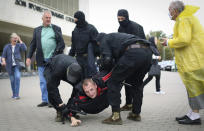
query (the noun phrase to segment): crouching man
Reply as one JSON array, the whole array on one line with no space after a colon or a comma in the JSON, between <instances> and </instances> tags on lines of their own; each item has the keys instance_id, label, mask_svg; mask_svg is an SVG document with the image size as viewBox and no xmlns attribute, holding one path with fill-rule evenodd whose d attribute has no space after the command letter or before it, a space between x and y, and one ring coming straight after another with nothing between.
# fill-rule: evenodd
<instances>
[{"instance_id":1,"label":"crouching man","mask_svg":"<svg viewBox=\"0 0 204 131\"><path fill-rule=\"evenodd\" d=\"M130 89L132 93L133 97L133 109L129 114L127 118L131 120L137 121L141 121L141 115L140 117L143 95L143 87L141 87L144 78L149 69L151 64L151 60L152 52L149 42L136 36L128 34L122 33L109 33L111 34L100 33L96 39L100 47L101 58L102 57L104 61L103 63L108 66L112 63L112 59L115 59L115 64L112 70L112 74L110 78L107 82L108 91L107 94L108 101L112 108L112 115L106 119L101 122L105 124L120 125L122 124L122 120L120 115L121 93L120 95L121 87L121 83L124 81L131 85Z\"/></svg>"},{"instance_id":2,"label":"crouching man","mask_svg":"<svg viewBox=\"0 0 204 131\"><path fill-rule=\"evenodd\" d=\"M61 98L59 92L58 87L60 83L61 79L62 80L74 86L78 83L80 82L82 73L82 70L80 66L74 57L62 54L61 54L51 58L51 59L47 64L45 68L44 74L47 84L48 97L49 101L57 111L57 115L55 119L56 122L61 122L62 120L62 112L65 108L66 107Z\"/></svg>"}]
</instances>

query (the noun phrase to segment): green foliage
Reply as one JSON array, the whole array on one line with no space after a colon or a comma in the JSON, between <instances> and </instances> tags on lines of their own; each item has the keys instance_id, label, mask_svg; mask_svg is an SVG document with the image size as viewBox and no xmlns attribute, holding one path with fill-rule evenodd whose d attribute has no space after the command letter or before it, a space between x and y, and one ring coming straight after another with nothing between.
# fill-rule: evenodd
<instances>
[{"instance_id":1,"label":"green foliage","mask_svg":"<svg viewBox=\"0 0 204 131\"><path fill-rule=\"evenodd\" d=\"M157 47L159 51L162 58L162 60L173 60L174 56L174 50L168 47L164 47L161 43L162 39L161 41L162 38L167 38L167 36L163 31L159 30L160 31L150 31L149 35L148 33L146 37L148 39L151 37L157 37L158 40Z\"/></svg>"},{"instance_id":2,"label":"green foliage","mask_svg":"<svg viewBox=\"0 0 204 131\"><path fill-rule=\"evenodd\" d=\"M159 39L167 37L165 33L164 32L160 30L161 31L150 31L150 32L147 36L147 38L154 37L152 36L157 37L157 39Z\"/></svg>"}]
</instances>

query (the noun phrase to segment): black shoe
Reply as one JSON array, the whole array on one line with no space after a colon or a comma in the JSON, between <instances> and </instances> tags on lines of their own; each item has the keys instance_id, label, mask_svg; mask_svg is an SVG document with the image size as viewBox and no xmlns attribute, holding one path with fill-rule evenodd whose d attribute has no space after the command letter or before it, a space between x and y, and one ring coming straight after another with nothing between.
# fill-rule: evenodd
<instances>
[{"instance_id":1,"label":"black shoe","mask_svg":"<svg viewBox=\"0 0 204 131\"><path fill-rule=\"evenodd\" d=\"M181 117L176 117L176 121L187 119L188 117L189 116L185 115Z\"/></svg>"},{"instance_id":2,"label":"black shoe","mask_svg":"<svg viewBox=\"0 0 204 131\"><path fill-rule=\"evenodd\" d=\"M51 108L53 107L53 105L49 103L48 102L48 107Z\"/></svg>"},{"instance_id":3,"label":"black shoe","mask_svg":"<svg viewBox=\"0 0 204 131\"><path fill-rule=\"evenodd\" d=\"M200 118L195 120L191 120L191 119L187 117L186 119L180 120L177 122L180 124L195 125L201 125L201 119Z\"/></svg>"},{"instance_id":4,"label":"black shoe","mask_svg":"<svg viewBox=\"0 0 204 131\"><path fill-rule=\"evenodd\" d=\"M43 102L39 104L38 103L37 107L43 107L48 105L48 103L47 102Z\"/></svg>"},{"instance_id":5,"label":"black shoe","mask_svg":"<svg viewBox=\"0 0 204 131\"><path fill-rule=\"evenodd\" d=\"M141 117L140 114L136 114L131 112L129 112L129 116L128 114L127 119L137 121L141 121Z\"/></svg>"}]
</instances>

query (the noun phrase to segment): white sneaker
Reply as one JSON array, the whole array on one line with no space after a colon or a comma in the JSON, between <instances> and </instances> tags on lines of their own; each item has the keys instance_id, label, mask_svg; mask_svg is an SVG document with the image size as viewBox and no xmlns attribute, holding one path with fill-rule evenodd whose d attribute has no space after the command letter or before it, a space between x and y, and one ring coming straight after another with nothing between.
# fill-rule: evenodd
<instances>
[{"instance_id":1,"label":"white sneaker","mask_svg":"<svg viewBox=\"0 0 204 131\"><path fill-rule=\"evenodd\" d=\"M161 92L157 91L153 93L159 95L160 93Z\"/></svg>"},{"instance_id":2,"label":"white sneaker","mask_svg":"<svg viewBox=\"0 0 204 131\"><path fill-rule=\"evenodd\" d=\"M162 95L164 95L166 93L163 91L158 92Z\"/></svg>"}]
</instances>

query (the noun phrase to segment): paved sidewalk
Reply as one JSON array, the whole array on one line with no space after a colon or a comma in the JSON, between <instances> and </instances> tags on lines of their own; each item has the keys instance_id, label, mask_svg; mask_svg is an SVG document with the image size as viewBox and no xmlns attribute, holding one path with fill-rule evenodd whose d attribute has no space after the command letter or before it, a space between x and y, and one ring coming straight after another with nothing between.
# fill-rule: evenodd
<instances>
[{"instance_id":1,"label":"paved sidewalk","mask_svg":"<svg viewBox=\"0 0 204 131\"><path fill-rule=\"evenodd\" d=\"M21 78L20 100L15 100L11 98L11 90L10 83L9 79L0 79L0 131L70 131L83 131L125 131L123 130L130 131L204 131L204 109L200 112L202 119L202 125L197 125L193 126L187 125L178 125L174 117L184 115L189 109L188 105L187 96L184 86L177 72L162 72L161 81L161 89L167 93L164 95L157 95L152 93L155 91L155 78L145 87L144 92L144 98L141 116L142 116L142 122L136 122L126 119L128 112L122 112L123 125L105 125L101 123L102 120L108 117L111 113L110 107L101 113L96 115L91 115L81 116L82 124L78 127L71 127L68 121L63 125L59 123L54 122L54 118L56 114L54 108L42 107L35 106L41 102L41 96L39 84L39 80L37 76L29 77L25 77ZM66 103L70 95L72 88L70 85L62 81L60 87L60 92L63 99L65 103ZM125 98L124 95L124 90L122 90L122 102L121 107L124 103Z\"/></svg>"}]
</instances>

